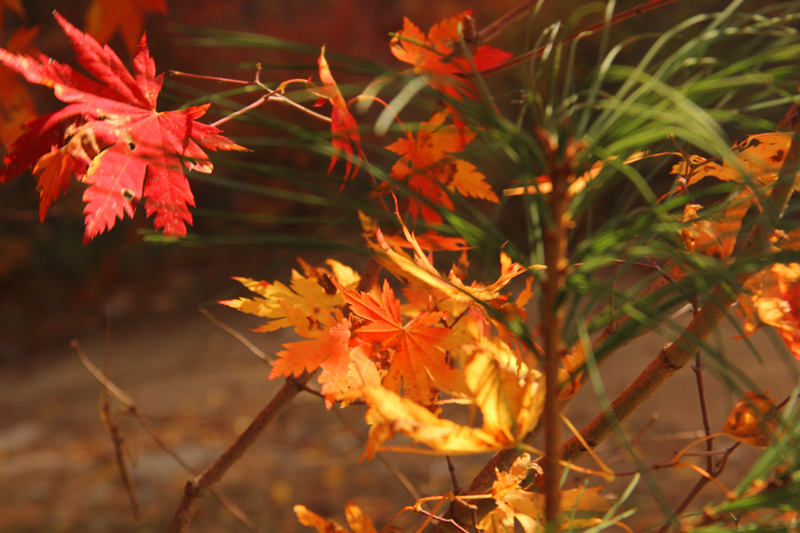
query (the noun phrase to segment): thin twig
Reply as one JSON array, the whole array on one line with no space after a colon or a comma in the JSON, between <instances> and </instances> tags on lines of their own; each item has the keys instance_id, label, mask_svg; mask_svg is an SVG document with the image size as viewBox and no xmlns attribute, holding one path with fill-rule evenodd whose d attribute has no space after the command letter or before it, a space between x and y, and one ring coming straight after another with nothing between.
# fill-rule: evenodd
<instances>
[{"instance_id":1,"label":"thin twig","mask_svg":"<svg viewBox=\"0 0 800 533\"><path fill-rule=\"evenodd\" d=\"M379 459L404 487L415 501L420 500L422 497L408 478L390 461L386 457L384 453L378 452L374 455ZM344 426L349 431L360 440L364 445L367 441L349 421L345 419L343 415L336 409L331 410Z\"/></svg>"},{"instance_id":2,"label":"thin twig","mask_svg":"<svg viewBox=\"0 0 800 533\"><path fill-rule=\"evenodd\" d=\"M184 461L181 456L165 443L147 415L139 411L134 401L114 383L98 368L94 364L85 353L77 340L73 340L70 345L83 365L96 380L101 383L106 390L126 407L128 411L135 417L154 442L178 464L188 472L196 474L197 470ZM217 491L212 489L212 494L222 505L238 519L253 533L259 533L259 529L251 519L235 504Z\"/></svg>"},{"instance_id":3,"label":"thin twig","mask_svg":"<svg viewBox=\"0 0 800 533\"><path fill-rule=\"evenodd\" d=\"M563 40L563 44L567 44L580 36L597 31L605 27L613 25L633 17L675 2L678 0L651 0L647 2L613 16L610 20L597 22L574 32ZM545 51L549 45L547 45L513 58L497 66L481 71L481 75L485 77L511 68L535 57L540 57ZM488 37L493 37L506 28L508 24L496 30L490 25L478 34L479 38L483 38L483 33L487 28L491 28L491 33L487 32ZM530 1L522 5L528 9L522 13L519 18L532 10L535 7L536 1Z\"/></svg>"},{"instance_id":4,"label":"thin twig","mask_svg":"<svg viewBox=\"0 0 800 533\"><path fill-rule=\"evenodd\" d=\"M538 4L546 2L548 0L526 0L514 8L507 12L499 18L479 31L475 40L479 43L484 43L490 41L499 35L510 26L534 10Z\"/></svg>"},{"instance_id":5,"label":"thin twig","mask_svg":"<svg viewBox=\"0 0 800 533\"><path fill-rule=\"evenodd\" d=\"M224 323L215 317L206 309L199 309L199 312L205 316L215 325L232 336L240 342L246 347L255 355L271 365L275 365L275 360L269 356L244 336L233 328Z\"/></svg>"},{"instance_id":6,"label":"thin twig","mask_svg":"<svg viewBox=\"0 0 800 533\"><path fill-rule=\"evenodd\" d=\"M741 443L737 442L726 450L724 454L715 467L708 471L709 476L701 476L696 483L675 510L671 519L666 522L659 530L658 533L666 533L670 524L674 523L674 519L679 518L687 509L692 502L712 479L718 478L726 468L730 456L733 452Z\"/></svg>"},{"instance_id":7,"label":"thin twig","mask_svg":"<svg viewBox=\"0 0 800 533\"><path fill-rule=\"evenodd\" d=\"M115 459L123 486L130 500L133 518L138 521L140 512L136 490L125 455L123 438L119 426L122 416L122 409L116 421L112 414L110 398L105 387L101 387L99 412L101 421L111 437L115 455ZM108 376L110 363L111 327L111 318L106 312L106 333L103 368L103 374Z\"/></svg>"},{"instance_id":8,"label":"thin twig","mask_svg":"<svg viewBox=\"0 0 800 533\"><path fill-rule=\"evenodd\" d=\"M458 481L455 467L449 454L445 456L447 462L448 470L450 476L453 484L455 494L459 494L461 491Z\"/></svg>"}]
</instances>

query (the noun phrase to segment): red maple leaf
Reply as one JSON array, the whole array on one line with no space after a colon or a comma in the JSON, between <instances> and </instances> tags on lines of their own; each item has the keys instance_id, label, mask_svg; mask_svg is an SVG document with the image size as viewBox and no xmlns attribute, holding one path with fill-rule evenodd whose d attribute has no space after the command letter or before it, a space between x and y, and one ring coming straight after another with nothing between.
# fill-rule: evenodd
<instances>
[{"instance_id":1,"label":"red maple leaf","mask_svg":"<svg viewBox=\"0 0 800 533\"><path fill-rule=\"evenodd\" d=\"M427 74L431 76L431 86L453 99L462 100L462 94L474 100L477 95L474 86L462 76L474 72L469 59L462 53L458 29L460 23L463 26L472 13L470 9L456 16L438 22L429 31L427 35L405 17L403 30L397 32L391 43L391 51L399 60L412 64L416 74ZM478 73L498 65L513 57L511 53L488 46L482 45L471 51L471 61Z\"/></svg>"},{"instance_id":2,"label":"red maple leaf","mask_svg":"<svg viewBox=\"0 0 800 533\"><path fill-rule=\"evenodd\" d=\"M354 152L353 145L358 152L359 156L363 161L364 157L360 142L360 136L357 124L349 110L347 104L332 75L328 64L325 58L325 48L323 47L318 62L320 74L324 87L315 91L319 99L314 106L321 106L326 99L333 105L331 120L332 145L334 153L331 160L328 172L332 171L342 152L347 156L346 169L344 179L354 178L359 168L358 164L353 165Z\"/></svg>"},{"instance_id":3,"label":"red maple leaf","mask_svg":"<svg viewBox=\"0 0 800 533\"><path fill-rule=\"evenodd\" d=\"M428 407L435 402L439 388L451 391L459 389L458 374L446 361L446 350L454 348L451 329L436 325L445 314L440 312L423 312L404 324L400 316L400 303L385 280L379 300L369 293L359 292L336 284L343 297L350 305L351 311L366 323L355 331L356 339L373 346L373 359L380 368L388 366L388 371L383 381L384 386L399 393L401 389L406 397Z\"/></svg>"},{"instance_id":4,"label":"red maple leaf","mask_svg":"<svg viewBox=\"0 0 800 533\"><path fill-rule=\"evenodd\" d=\"M195 121L207 111L208 105L167 112L156 112L156 100L163 82L163 75L155 76L155 66L143 36L133 63L133 75L127 71L118 57L109 47L101 45L54 13L71 42L79 62L96 80L41 55L39 60L23 55L14 55L0 47L0 62L23 75L28 81L53 88L57 98L69 104L60 111L34 119L26 124L27 131L13 142L0 170L0 183L11 180L31 167L38 176L41 193L40 218L44 218L47 208L67 187L73 175L89 186L84 193L86 224L84 243L114 226L117 218L133 215L136 201L144 197L147 216L155 214L154 226L166 235L183 236L192 219L188 206L194 206L194 200L180 163L190 169L208 173L214 168L203 150L246 150L218 133L220 129Z\"/></svg>"}]
</instances>

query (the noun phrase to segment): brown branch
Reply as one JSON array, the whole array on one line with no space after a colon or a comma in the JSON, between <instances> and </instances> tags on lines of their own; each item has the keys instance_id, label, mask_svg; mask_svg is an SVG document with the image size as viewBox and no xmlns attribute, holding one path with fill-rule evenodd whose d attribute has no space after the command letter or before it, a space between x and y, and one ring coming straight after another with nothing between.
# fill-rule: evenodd
<instances>
[{"instance_id":1,"label":"brown branch","mask_svg":"<svg viewBox=\"0 0 800 533\"><path fill-rule=\"evenodd\" d=\"M200 474L186 483L183 497L173 518L169 531L171 533L182 533L186 531L196 511L199 501L205 493L211 489L257 440L265 430L294 399L302 389L305 384L310 378L311 374L306 373L298 377L289 377L267 406L263 409L248 427L228 448L216 461Z\"/></svg>"},{"instance_id":2,"label":"brown branch","mask_svg":"<svg viewBox=\"0 0 800 533\"><path fill-rule=\"evenodd\" d=\"M479 43L484 43L489 41L501 34L507 28L534 10L538 4L542 4L548 0L526 0L500 17L492 23L483 28L477 35L476 41Z\"/></svg>"},{"instance_id":3,"label":"brown branch","mask_svg":"<svg viewBox=\"0 0 800 533\"><path fill-rule=\"evenodd\" d=\"M537 140L546 155L552 190L547 199L549 214L543 224L543 244L545 265L547 269L547 277L543 284L542 315L543 346L545 354L545 396L543 413L545 456L542 461L545 502L545 519L547 524L555 523L560 512L560 497L561 467L560 460L561 434L560 398L561 387L559 373L564 348L561 340L563 323L563 311L557 303L566 278L568 217L566 211L568 202L567 191L567 180L574 172L572 159L576 151L574 146L559 147L558 142L551 133L543 129L537 129Z\"/></svg>"}]
</instances>

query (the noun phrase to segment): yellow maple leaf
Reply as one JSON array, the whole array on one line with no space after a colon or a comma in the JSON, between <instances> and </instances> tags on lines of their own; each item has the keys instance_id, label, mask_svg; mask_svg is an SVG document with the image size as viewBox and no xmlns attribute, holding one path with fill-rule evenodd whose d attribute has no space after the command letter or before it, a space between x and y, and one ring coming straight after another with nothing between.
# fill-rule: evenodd
<instances>
[{"instance_id":1,"label":"yellow maple leaf","mask_svg":"<svg viewBox=\"0 0 800 533\"><path fill-rule=\"evenodd\" d=\"M351 533L348 530L340 526L333 521L327 520L309 510L304 505L296 505L293 509L298 518L299 522L303 525L314 527L320 533ZM345 506L345 515L348 523L353 533L378 533L371 519L361 511L362 510L351 501Z\"/></svg>"},{"instance_id":2,"label":"yellow maple leaf","mask_svg":"<svg viewBox=\"0 0 800 533\"><path fill-rule=\"evenodd\" d=\"M345 302L330 280L337 280L342 286L351 287L357 285L360 277L353 270L334 260L327 260L326 264L328 268L313 268L301 261L304 272L293 271L290 286L278 282L272 283L245 278L234 278L257 295L251 298L241 298L221 301L219 303L246 313L270 319L271 320L254 331L267 332L286 327L294 327L296 332L302 337L314 339L322 336L341 319L338 308Z\"/></svg>"},{"instance_id":3,"label":"yellow maple leaf","mask_svg":"<svg viewBox=\"0 0 800 533\"><path fill-rule=\"evenodd\" d=\"M167 13L166 0L94 0L89 9L86 16L86 32L91 35L101 44L107 43L118 30L121 35L122 39L128 52L133 56L136 50L143 33L144 19L146 12Z\"/></svg>"}]
</instances>

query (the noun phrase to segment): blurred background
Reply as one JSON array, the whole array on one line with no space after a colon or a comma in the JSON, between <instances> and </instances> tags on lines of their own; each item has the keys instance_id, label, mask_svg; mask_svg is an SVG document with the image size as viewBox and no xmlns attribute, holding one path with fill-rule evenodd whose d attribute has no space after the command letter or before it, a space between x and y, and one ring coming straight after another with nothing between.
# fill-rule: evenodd
<instances>
[{"instance_id":1,"label":"blurred background","mask_svg":"<svg viewBox=\"0 0 800 533\"><path fill-rule=\"evenodd\" d=\"M144 242L153 226L141 210L83 247L82 189L75 186L52 206L45 221L40 225L35 179L26 175L0 187L0 531L165 531L188 474L153 444L129 414L122 422L142 515L133 520L127 495L120 482L109 437L97 416L98 387L69 349L70 339L78 339L95 362L110 355L110 374L154 421L168 444L197 468L203 469L236 437L280 385L266 380L270 369L233 338L197 312L206 307L269 354L292 336L249 334L260 322L213 304L238 290L231 276L286 280L298 254L313 265L333 254L356 268L367 262L362 255L328 251L303 244L335 238L359 246L357 219L341 224L325 202L292 202L297 192L292 183L298 176L319 180L320 198L337 198L339 168L327 179L328 156L293 150L288 142L270 144L270 138L294 134L276 122L269 132L251 123L232 121L223 126L226 135L255 150L250 154L216 158L215 174L227 184L195 175L190 180L198 208L189 246ZM487 2L402 0L378 2L364 0L220 1L192 0L58 0L30 1L0 0L0 44L14 52L41 53L75 66L70 45L51 15L54 9L82 30L93 4L128 13L107 38L110 45L128 65L132 56L129 26L143 25L157 69L252 80L256 61L264 66L260 81L273 84L289 78L317 78L316 57L324 44L339 84L365 86L381 70L406 69L389 53L389 32L400 30L405 15L425 31L439 20L472 8L478 30L521 2L513 0ZM303 395L220 486L223 492L246 510L263 531L302 531L290 508L298 502L325 516L341 516L344 503L353 498L381 524L412 499L379 461L355 466L362 447L347 423L363 436L363 411L346 410L344 422L326 412L318 398ZM60 107L49 89L30 85L0 66L0 125L3 144L15 139L24 120ZM491 44L499 48L521 53L529 23L541 28L583 4L596 8L585 20L596 21L599 2L547 1L537 22L524 19ZM424 495L453 490L444 460L393 456ZM698 10L720 8L726 1L681 2L618 26L619 36L646 27L657 33ZM232 88L217 82L168 78L158 109L174 109L191 99ZM247 531L225 508L206 496L191 531ZM675 408L675 398L663 398L671 407L653 432L694 431L679 424L687 409ZM499 105L513 101L518 74L511 71L495 78ZM264 107L263 113L306 128L319 126L286 108ZM240 93L208 112L207 123L257 97ZM462 484L467 485L486 457L455 461ZM295 50L278 40L259 47L228 32L244 32L304 44ZM646 363L663 341L659 337L633 348L632 357ZM231 180L269 188L271 194L256 194L230 186ZM336 54L360 57L362 64L335 59ZM315 217L328 229L321 235L308 217ZM302 249L273 237L289 234ZM631 368L619 372L619 386L626 384ZM645 427L655 411L645 409L640 421ZM642 2L618 2L619 12ZM595 406L587 397L584 412L594 414ZM595 54L586 53L587 68L596 62ZM678 502L686 490L675 490Z\"/></svg>"}]
</instances>

